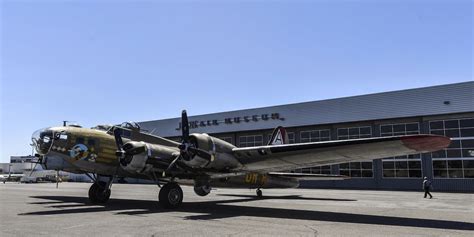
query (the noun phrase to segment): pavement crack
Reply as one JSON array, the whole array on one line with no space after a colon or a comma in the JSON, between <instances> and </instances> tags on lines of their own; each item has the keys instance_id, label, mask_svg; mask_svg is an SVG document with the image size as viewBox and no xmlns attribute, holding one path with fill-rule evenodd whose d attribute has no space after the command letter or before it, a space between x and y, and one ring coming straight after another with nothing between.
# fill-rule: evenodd
<instances>
[{"instance_id":1,"label":"pavement crack","mask_svg":"<svg viewBox=\"0 0 474 237\"><path fill-rule=\"evenodd\" d=\"M317 237L318 235L318 230L309 225L304 225L305 227L313 231L313 233L314 237Z\"/></svg>"}]
</instances>

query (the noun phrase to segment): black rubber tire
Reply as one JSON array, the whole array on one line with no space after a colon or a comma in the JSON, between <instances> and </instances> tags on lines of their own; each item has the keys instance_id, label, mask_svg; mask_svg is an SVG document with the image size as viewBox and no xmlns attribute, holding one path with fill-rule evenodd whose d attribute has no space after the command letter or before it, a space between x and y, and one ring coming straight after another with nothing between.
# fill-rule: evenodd
<instances>
[{"instance_id":1,"label":"black rubber tire","mask_svg":"<svg viewBox=\"0 0 474 237\"><path fill-rule=\"evenodd\" d=\"M183 192L180 186L176 183L171 182L166 184L161 188L158 196L160 205L165 208L171 209L172 208L177 208L182 203L183 197Z\"/></svg>"},{"instance_id":2,"label":"black rubber tire","mask_svg":"<svg viewBox=\"0 0 474 237\"><path fill-rule=\"evenodd\" d=\"M206 186L202 186L196 187L195 185L194 190L194 192L199 196L206 196L210 193L211 189L211 187L207 185Z\"/></svg>"},{"instance_id":3,"label":"black rubber tire","mask_svg":"<svg viewBox=\"0 0 474 237\"><path fill-rule=\"evenodd\" d=\"M100 185L96 183L92 184L92 185L89 190L89 194L88 192L90 202L94 204L103 204L107 202L110 199L111 191L110 189L105 190L105 187L106 183L102 181Z\"/></svg>"},{"instance_id":4,"label":"black rubber tire","mask_svg":"<svg viewBox=\"0 0 474 237\"><path fill-rule=\"evenodd\" d=\"M256 192L256 194L258 198L262 198L263 196L263 192L259 189L257 189Z\"/></svg>"}]
</instances>

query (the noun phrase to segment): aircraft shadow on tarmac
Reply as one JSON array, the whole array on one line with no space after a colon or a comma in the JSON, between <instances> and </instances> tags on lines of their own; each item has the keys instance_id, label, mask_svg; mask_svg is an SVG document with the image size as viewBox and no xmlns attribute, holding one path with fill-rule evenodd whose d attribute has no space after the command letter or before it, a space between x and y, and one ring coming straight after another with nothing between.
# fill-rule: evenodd
<instances>
[{"instance_id":1,"label":"aircraft shadow on tarmac","mask_svg":"<svg viewBox=\"0 0 474 237\"><path fill-rule=\"evenodd\" d=\"M18 215L55 215L81 213L88 213L118 211L116 214L123 215L138 215L153 214L171 212L201 213L202 215L195 215L184 217L189 220L210 220L243 216L305 220L365 224L430 228L460 230L474 230L474 223L455 221L398 217L332 212L308 210L297 210L266 207L258 207L231 205L232 203L245 202L256 200L253 196L250 198L245 195L223 195L221 196L244 197L239 199L184 203L177 209L164 209L158 206L158 201L146 200L111 199L106 205L102 206L89 204L88 198L82 197L60 196L31 196L31 198L50 200L50 202L34 202L28 204L39 205L44 205L53 204L47 208L56 208L53 210L23 213ZM304 198L292 196L284 196L280 199L292 199L313 200L310 198ZM277 199L280 197L267 197L267 199Z\"/></svg>"},{"instance_id":2,"label":"aircraft shadow on tarmac","mask_svg":"<svg viewBox=\"0 0 474 237\"><path fill-rule=\"evenodd\" d=\"M294 195L274 196L266 196L258 197L255 195L247 195L227 194L217 194L217 196L235 197L246 198L250 200L254 199L255 200L270 200L268 199L277 200L305 200L326 201L358 201L354 199L344 199L324 198L313 198L303 197L300 195Z\"/></svg>"}]
</instances>

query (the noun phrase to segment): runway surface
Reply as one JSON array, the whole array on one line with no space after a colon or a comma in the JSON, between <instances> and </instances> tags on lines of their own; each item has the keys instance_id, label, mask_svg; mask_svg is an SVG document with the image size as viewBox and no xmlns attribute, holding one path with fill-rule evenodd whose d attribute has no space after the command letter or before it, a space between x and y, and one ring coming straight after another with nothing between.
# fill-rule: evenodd
<instances>
[{"instance_id":1,"label":"runway surface","mask_svg":"<svg viewBox=\"0 0 474 237\"><path fill-rule=\"evenodd\" d=\"M191 187L183 187L184 195L184 203L179 209L169 210L159 207L157 201L158 188L153 185L113 184L111 200L105 206L89 204L87 194L90 184L84 183L61 183L58 190L54 184L29 184L8 183L0 185L0 236L7 236L385 236L474 236L474 194L446 193L434 193L434 199L424 199L421 192L337 190L299 189L279 189L263 190L264 198L258 200L255 196L255 190L241 189L215 189L206 198L195 195Z\"/></svg>"}]
</instances>

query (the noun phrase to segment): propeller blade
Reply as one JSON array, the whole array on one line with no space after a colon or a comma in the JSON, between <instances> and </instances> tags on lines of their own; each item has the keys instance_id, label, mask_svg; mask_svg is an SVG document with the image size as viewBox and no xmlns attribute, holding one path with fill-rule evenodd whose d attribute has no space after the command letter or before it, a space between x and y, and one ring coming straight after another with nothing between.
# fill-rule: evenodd
<instances>
[{"instance_id":1,"label":"propeller blade","mask_svg":"<svg viewBox=\"0 0 474 237\"><path fill-rule=\"evenodd\" d=\"M117 161L120 163L122 159L125 155L125 151L123 149L123 141L121 137L121 132L119 128L114 128L113 132L117 148L116 153Z\"/></svg>"},{"instance_id":2,"label":"propeller blade","mask_svg":"<svg viewBox=\"0 0 474 237\"><path fill-rule=\"evenodd\" d=\"M182 135L183 143L189 143L189 126L187 114L186 110L183 110L182 113L181 121L182 131Z\"/></svg>"},{"instance_id":3,"label":"propeller blade","mask_svg":"<svg viewBox=\"0 0 474 237\"><path fill-rule=\"evenodd\" d=\"M182 155L178 155L178 157L177 155L175 159L173 159L173 160L167 168L167 169L163 171L162 176L163 177L165 177L167 172L172 169L175 165L175 164L179 159L181 156Z\"/></svg>"},{"instance_id":4,"label":"propeller blade","mask_svg":"<svg viewBox=\"0 0 474 237\"><path fill-rule=\"evenodd\" d=\"M115 140L117 147L118 150L122 150L123 145L123 141L121 137L121 132L119 128L115 128L114 130L114 134Z\"/></svg>"}]
</instances>

